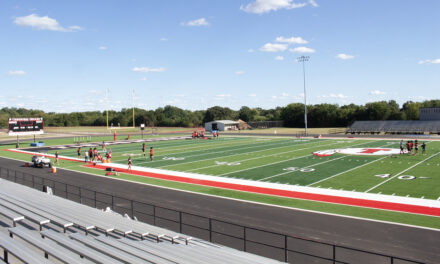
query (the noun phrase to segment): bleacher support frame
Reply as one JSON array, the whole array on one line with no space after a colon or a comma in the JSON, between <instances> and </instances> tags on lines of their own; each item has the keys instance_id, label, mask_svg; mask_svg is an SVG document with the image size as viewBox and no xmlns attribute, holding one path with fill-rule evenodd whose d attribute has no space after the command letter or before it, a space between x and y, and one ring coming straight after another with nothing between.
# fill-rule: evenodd
<instances>
[{"instance_id":1,"label":"bleacher support frame","mask_svg":"<svg viewBox=\"0 0 440 264\"><path fill-rule=\"evenodd\" d=\"M206 237L199 237L213 243L221 244L222 239L227 238L241 242L241 246L231 246L237 249L247 252L268 257L287 262L294 260L296 256L308 257L312 260L322 261L326 261L330 263L352 263L356 262L356 254L374 256L390 263L396 263L396 261L402 261L406 263L411 263L424 264L418 261L359 249L345 246L322 242L311 239L287 235L242 225L194 214L163 207L134 200L130 200L110 194L97 191L53 180L49 180L42 177L14 170L8 168L0 167L0 178L19 183L38 190L43 190L43 186L48 186L52 188L54 195L78 202L95 208L104 209L108 206L114 211L122 214L126 213L131 217L135 216L140 219L140 215L147 216L143 218L150 219L149 223L160 227L162 222L174 223L177 228L173 231L185 234L191 229L196 229L206 233ZM308 252L294 248L295 241L304 244L308 244L313 247L318 246L323 249L320 255L313 251ZM257 247L268 248L275 252L280 252L275 256L269 256L258 251ZM206 225L204 226L191 224L183 219L187 217L197 218ZM256 234L273 237L272 241L258 241L249 237L258 237ZM342 259L338 258L338 252L352 252L352 259ZM161 211L173 212L176 217L165 217ZM115 205L125 201L130 206L122 207ZM145 210L137 210L138 204L140 208L149 208L150 213ZM233 233L227 232L231 230L240 230ZM192 238L188 238L187 244Z\"/></svg>"}]
</instances>

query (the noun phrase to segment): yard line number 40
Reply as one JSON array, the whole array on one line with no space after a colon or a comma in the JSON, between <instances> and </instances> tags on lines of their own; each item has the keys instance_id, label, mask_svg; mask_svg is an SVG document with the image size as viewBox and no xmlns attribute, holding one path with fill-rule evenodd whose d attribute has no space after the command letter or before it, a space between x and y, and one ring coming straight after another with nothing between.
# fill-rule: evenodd
<instances>
[{"instance_id":1,"label":"yard line number 40","mask_svg":"<svg viewBox=\"0 0 440 264\"><path fill-rule=\"evenodd\" d=\"M417 178L416 176L408 175L401 175L397 177L398 179L403 180L413 180ZM374 176L377 176L375 177L386 178L390 178L391 176L391 174L378 174ZM421 177L423 176L419 177L419 178L426 179L429 177Z\"/></svg>"}]
</instances>

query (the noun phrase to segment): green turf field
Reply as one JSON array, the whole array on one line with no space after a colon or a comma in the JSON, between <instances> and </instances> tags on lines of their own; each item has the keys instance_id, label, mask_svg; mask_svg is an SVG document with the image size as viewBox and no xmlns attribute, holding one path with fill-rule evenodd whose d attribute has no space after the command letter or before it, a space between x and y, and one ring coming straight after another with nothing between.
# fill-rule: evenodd
<instances>
[{"instance_id":1,"label":"green turf field","mask_svg":"<svg viewBox=\"0 0 440 264\"><path fill-rule=\"evenodd\" d=\"M111 146L113 154L113 162L125 164L129 155L132 155L134 165L180 171L280 183L355 191L360 192L378 193L437 200L440 195L440 141L427 141L427 155L404 155L395 157L385 156L351 156L339 154L320 158L312 155L312 151L351 147L378 147L399 148L399 141L385 140L313 139L301 139L282 137L242 137L222 136L215 140L187 140L163 141L147 143L147 147L153 146L155 151L154 161L150 161L142 156L141 143L136 143ZM440 222L438 217L313 201L245 192L177 182L121 173L110 177L181 190L274 205L322 212L440 229ZM93 168L83 167L83 163L61 160L58 167L104 176L104 172ZM0 151L1 156L27 161L31 160L28 154ZM73 138L44 140L47 145L73 144ZM59 150L60 155L76 157L76 149ZM93 137L94 142L111 141L112 137ZM0 149L14 148L16 144L2 144ZM30 143L22 143L21 147L28 147Z\"/></svg>"},{"instance_id":2,"label":"green turf field","mask_svg":"<svg viewBox=\"0 0 440 264\"><path fill-rule=\"evenodd\" d=\"M430 199L438 199L440 194L440 142L426 141L427 147L427 154L409 155L381 156L366 156L335 154L329 157L315 157L312 152L320 150L346 148L373 148L378 147L399 148L399 141L385 140L351 140L329 139L305 139L262 137L223 137L213 140L182 140L147 143L147 157L142 156L141 143L137 143L111 146L113 154L112 162L126 164L127 159L131 154L134 165L155 168L195 173L218 176L295 185L394 195ZM59 155L76 157L76 149L59 150ZM155 153L153 162L149 160L148 151L150 146L154 148Z\"/></svg>"}]
</instances>

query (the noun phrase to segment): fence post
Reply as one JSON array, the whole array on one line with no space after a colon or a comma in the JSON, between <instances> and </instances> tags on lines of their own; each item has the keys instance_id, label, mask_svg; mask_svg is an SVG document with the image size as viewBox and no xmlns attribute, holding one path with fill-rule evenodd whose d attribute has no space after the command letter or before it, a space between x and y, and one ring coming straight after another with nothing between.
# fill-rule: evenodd
<instances>
[{"instance_id":1,"label":"fence post","mask_svg":"<svg viewBox=\"0 0 440 264\"><path fill-rule=\"evenodd\" d=\"M333 243L332 248L333 246L333 264L337 263L336 262L336 247Z\"/></svg>"},{"instance_id":2,"label":"fence post","mask_svg":"<svg viewBox=\"0 0 440 264\"><path fill-rule=\"evenodd\" d=\"M244 252L248 251L246 249L246 228L247 227L243 226L243 239L244 243L243 246L243 250Z\"/></svg>"},{"instance_id":3,"label":"fence post","mask_svg":"<svg viewBox=\"0 0 440 264\"><path fill-rule=\"evenodd\" d=\"M179 233L182 233L182 211L179 211L179 226L180 224L179 229Z\"/></svg>"},{"instance_id":4,"label":"fence post","mask_svg":"<svg viewBox=\"0 0 440 264\"><path fill-rule=\"evenodd\" d=\"M284 262L288 262L288 244L287 246L288 240L287 235L284 235L284 241L285 255Z\"/></svg>"},{"instance_id":5,"label":"fence post","mask_svg":"<svg viewBox=\"0 0 440 264\"><path fill-rule=\"evenodd\" d=\"M153 225L156 225L156 207L157 206L153 205Z\"/></svg>"},{"instance_id":6,"label":"fence post","mask_svg":"<svg viewBox=\"0 0 440 264\"><path fill-rule=\"evenodd\" d=\"M212 219L211 218L207 218L209 219L209 241L212 242Z\"/></svg>"}]
</instances>

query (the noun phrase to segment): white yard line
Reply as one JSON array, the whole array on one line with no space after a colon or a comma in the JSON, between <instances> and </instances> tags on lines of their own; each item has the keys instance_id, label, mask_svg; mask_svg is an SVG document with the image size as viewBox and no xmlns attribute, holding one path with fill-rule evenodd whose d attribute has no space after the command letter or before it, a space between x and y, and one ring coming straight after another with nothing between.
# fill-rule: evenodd
<instances>
[{"instance_id":1,"label":"white yard line","mask_svg":"<svg viewBox=\"0 0 440 264\"><path fill-rule=\"evenodd\" d=\"M421 161L406 169L397 174L390 178L389 178L382 182L365 191L365 193L367 193L376 188L393 179L399 176L409 170L432 158L440 154L440 152L437 152L437 153Z\"/></svg>"},{"instance_id":2,"label":"white yard line","mask_svg":"<svg viewBox=\"0 0 440 264\"><path fill-rule=\"evenodd\" d=\"M306 157L311 155L312 154L309 154L302 156L284 160L267 164L253 167L247 168L226 173L218 175L218 176L222 176L230 174L244 171L262 167L268 166L284 162ZM365 144L373 142L363 142L364 143L356 144L349 147ZM336 141L336 143L324 145L325 146L337 144L343 144L341 143L337 143ZM211 165L213 166L209 166L209 167L220 166L218 165ZM243 161L239 161L237 162L248 161L246 160L241 160ZM274 156L272 155L267 155L270 156ZM254 158L252 159L256 159L258 158ZM303 150L305 150L304 149L300 149ZM295 150L298 151L300 150ZM374 142L376 141L372 141ZM306 149L308 148L304 148ZM261 158L260 156L259 158ZM201 167L200 169L202 169Z\"/></svg>"},{"instance_id":3,"label":"white yard line","mask_svg":"<svg viewBox=\"0 0 440 264\"><path fill-rule=\"evenodd\" d=\"M160 146L158 146L155 148L168 151L171 150L193 149L196 149L207 145L209 146L218 144L218 142L217 141L205 143L202 146L201 144L197 145L193 145L195 142L191 140L184 144L181 144L176 147L176 145ZM118 149L118 147L116 151L113 151L113 153L129 153L126 151L132 150L132 147L127 146L127 144L120 146L128 149L121 149L123 148ZM231 143L226 143L226 145L233 145L238 143L236 142L229 142ZM171 141L155 141L157 142L152 142L155 143L160 142L164 142L168 143ZM252 142L252 140L247 140L245 141L240 141L243 142ZM148 143L152 143L150 142L145 142ZM139 144L141 143L143 142L139 142ZM136 143L138 142L133 142ZM140 147L139 150L141 149Z\"/></svg>"},{"instance_id":4,"label":"white yard line","mask_svg":"<svg viewBox=\"0 0 440 264\"><path fill-rule=\"evenodd\" d=\"M260 179L257 181L262 181L279 176L295 172L296 171L288 171L286 172L280 173L275 175ZM312 166L316 166L327 163L332 161L337 160L344 158L346 157L344 156L341 157L333 159L318 163L309 165L310 166L308 166L304 168L308 168Z\"/></svg>"},{"instance_id":5,"label":"white yard line","mask_svg":"<svg viewBox=\"0 0 440 264\"><path fill-rule=\"evenodd\" d=\"M214 152L204 153L192 155L184 156L183 158L198 156L204 156L207 154L219 153L230 152L236 149L229 149L227 150L220 151ZM263 146L270 146L284 144L288 143L286 142L275 142L277 143L272 142ZM240 148L237 150L240 150L258 147L260 146L253 146ZM187 164L185 163L180 163L178 164L160 166L162 167L178 165L183 164ZM150 163L152 162L144 161L146 162L137 162L137 164ZM168 155L160 155L159 157L165 156L163 157L169 156L174 154L172 153ZM168 161L166 160L158 160L153 162L155 163L163 161ZM183 152L179 153L175 153L178 154L180 154L185 153L187 152ZM300 145L302 144L295 144L291 146ZM225 146L226 145L220 145L221 148ZM283 146L279 148L282 148L287 146ZM237 146L236 144L232 146ZM187 151L190 152L194 152L192 151ZM253 152L249 152L247 153L251 153ZM244 144L242 145L247 145L245 144ZM204 152L206 150L205 148Z\"/></svg>"},{"instance_id":6,"label":"white yard line","mask_svg":"<svg viewBox=\"0 0 440 264\"><path fill-rule=\"evenodd\" d=\"M260 156L241 160L235 161L236 162L241 162L258 159L264 158L272 156L276 156L282 154L295 152L308 149L310 148L308 146L307 148L297 149L289 151ZM223 166L222 165L214 164L216 165L211 165L203 167L199 167L194 169L188 170L186 171L193 171L208 168L219 166ZM239 153L241 154L237 154L226 156L224 156L220 157L221 158L230 157L232 156L243 155L243 153ZM225 175L236 172L242 171L244 170L239 170L233 172L222 174L219 176ZM272 163L274 164L290 160L292 159L288 159L287 160L283 160L278 162ZM330 144L323 145L326 146L338 144L342 144L340 143L334 143ZM265 150L256 151L252 153L264 151L268 151L268 149L264 149ZM207 159L205 160L219 159L219 158L218 156L217 158ZM300 158L305 157L310 155L309 153L308 155L302 156ZM253 168L243 169L245 170L252 169L256 167L251 167ZM300 145L304 145L303 144L298 144L294 146ZM277 149L275 148L271 148L273 149L269 149L270 150ZM285 146L283 147L279 147L282 148L287 147ZM297 159L298 158L293 158L293 159ZM179 165L181 164L177 164L175 165Z\"/></svg>"},{"instance_id":7,"label":"white yard line","mask_svg":"<svg viewBox=\"0 0 440 264\"><path fill-rule=\"evenodd\" d=\"M327 180L332 178L343 174L351 171L362 167L378 161L383 159L389 156L385 156L385 157L380 158L364 164L347 170L331 176L320 180L310 184L309 184L305 186L310 186L315 184L320 183ZM388 145L390 144L385 144L385 146ZM381 147L383 147L382 145Z\"/></svg>"},{"instance_id":8,"label":"white yard line","mask_svg":"<svg viewBox=\"0 0 440 264\"><path fill-rule=\"evenodd\" d=\"M205 159L188 162L174 164L161 166L157 168L169 167L176 166L184 164L188 164L202 161L218 159L222 159L228 157L236 156L238 155L242 155L245 153L239 153L237 154L229 155L218 157ZM290 147L295 146L302 145L304 145L314 143L318 143L316 142L306 142L308 143L304 143L292 145ZM262 150L247 152L248 153L255 153L264 151L268 151L268 149L262 149L264 150ZM282 154L291 152L293 151L286 151L288 152L284 152L268 155L269 156L270 156ZM281 148L289 147L289 146L281 146L283 147L278 147L269 149L270 150ZM195 169L194 170L205 168L207 168L207 167L204 167ZM338 143L332 143L334 144L329 144L331 145L336 144ZM263 157L267 157L265 156L260 156L260 158ZM303 150L308 148L303 148L305 149L300 149ZM213 166L217 166L219 165L215 165ZM207 166L210 167L212 166Z\"/></svg>"}]
</instances>

